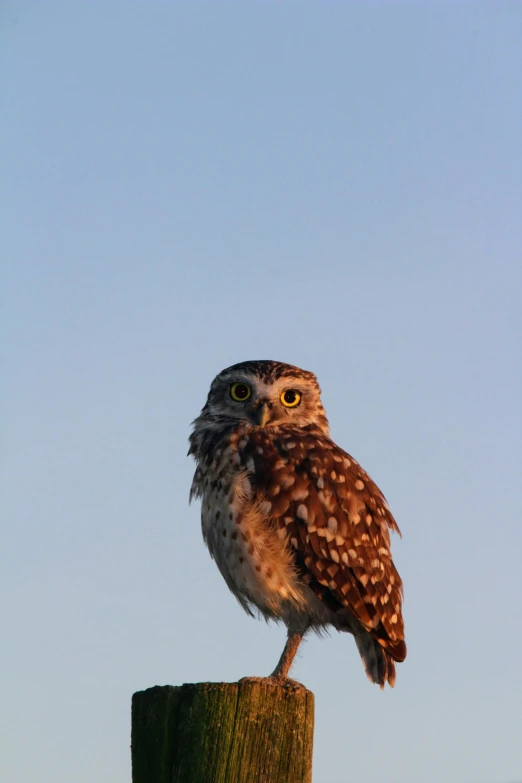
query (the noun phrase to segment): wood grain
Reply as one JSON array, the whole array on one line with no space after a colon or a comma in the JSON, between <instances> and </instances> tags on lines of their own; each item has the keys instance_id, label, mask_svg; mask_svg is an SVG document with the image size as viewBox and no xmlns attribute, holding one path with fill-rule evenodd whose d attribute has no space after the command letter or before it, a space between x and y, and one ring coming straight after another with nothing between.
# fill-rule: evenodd
<instances>
[{"instance_id":1,"label":"wood grain","mask_svg":"<svg viewBox=\"0 0 522 783\"><path fill-rule=\"evenodd\" d=\"M158 686L134 694L132 702L132 753L133 783L286 783L311 783L314 711L314 696L306 688L290 681L282 685L265 680L246 679L236 683L202 683L177 686Z\"/></svg>"}]
</instances>

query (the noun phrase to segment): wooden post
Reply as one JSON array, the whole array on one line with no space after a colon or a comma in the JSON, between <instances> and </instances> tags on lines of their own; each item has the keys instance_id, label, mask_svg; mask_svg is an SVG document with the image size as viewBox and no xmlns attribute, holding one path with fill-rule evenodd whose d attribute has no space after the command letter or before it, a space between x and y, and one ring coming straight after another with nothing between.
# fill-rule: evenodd
<instances>
[{"instance_id":1,"label":"wooden post","mask_svg":"<svg viewBox=\"0 0 522 783\"><path fill-rule=\"evenodd\" d=\"M157 686L134 694L132 701L132 783L311 783L314 711L314 695L305 688L290 681L280 686L261 679L246 679L237 683L203 683L174 686Z\"/></svg>"}]
</instances>

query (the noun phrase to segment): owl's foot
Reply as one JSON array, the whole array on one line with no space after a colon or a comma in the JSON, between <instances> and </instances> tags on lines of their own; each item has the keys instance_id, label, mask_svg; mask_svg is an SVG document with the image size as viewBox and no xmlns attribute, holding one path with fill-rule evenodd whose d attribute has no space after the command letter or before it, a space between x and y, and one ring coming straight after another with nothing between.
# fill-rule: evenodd
<instances>
[{"instance_id":1,"label":"owl's foot","mask_svg":"<svg viewBox=\"0 0 522 783\"><path fill-rule=\"evenodd\" d=\"M287 677L284 677L271 675L267 677L244 677L239 680L239 683L256 683L279 686L292 691L303 690L307 690L305 686L297 681Z\"/></svg>"}]
</instances>

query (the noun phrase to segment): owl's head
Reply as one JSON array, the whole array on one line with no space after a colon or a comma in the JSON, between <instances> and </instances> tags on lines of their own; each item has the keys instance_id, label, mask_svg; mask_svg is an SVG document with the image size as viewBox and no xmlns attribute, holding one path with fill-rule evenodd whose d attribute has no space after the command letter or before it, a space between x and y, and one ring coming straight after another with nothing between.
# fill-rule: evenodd
<instances>
[{"instance_id":1,"label":"owl's head","mask_svg":"<svg viewBox=\"0 0 522 783\"><path fill-rule=\"evenodd\" d=\"M240 420L259 427L290 425L301 427L314 424L323 432L328 432L328 424L320 396L320 387L314 374L291 365L268 360L241 362L222 371L212 382L206 403L202 411L200 419L221 420Z\"/></svg>"}]
</instances>

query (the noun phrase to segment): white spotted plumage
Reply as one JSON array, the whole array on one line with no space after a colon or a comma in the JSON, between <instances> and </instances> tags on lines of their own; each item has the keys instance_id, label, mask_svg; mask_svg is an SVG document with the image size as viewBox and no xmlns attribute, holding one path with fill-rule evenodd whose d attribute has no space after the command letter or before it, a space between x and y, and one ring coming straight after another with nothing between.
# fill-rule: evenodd
<instances>
[{"instance_id":1,"label":"white spotted plumage","mask_svg":"<svg viewBox=\"0 0 522 783\"><path fill-rule=\"evenodd\" d=\"M332 442L315 375L290 365L269 361L252 361L228 367L214 379L205 406L194 424L189 452L198 462L190 495L202 498L202 531L208 547L231 591L246 611L285 622L289 639L272 677L286 677L301 638L307 630L331 627L353 634L369 679L381 686L395 683L395 663L406 658L402 612L402 583L391 558L389 530L399 530L379 489L353 458Z\"/></svg>"}]
</instances>

